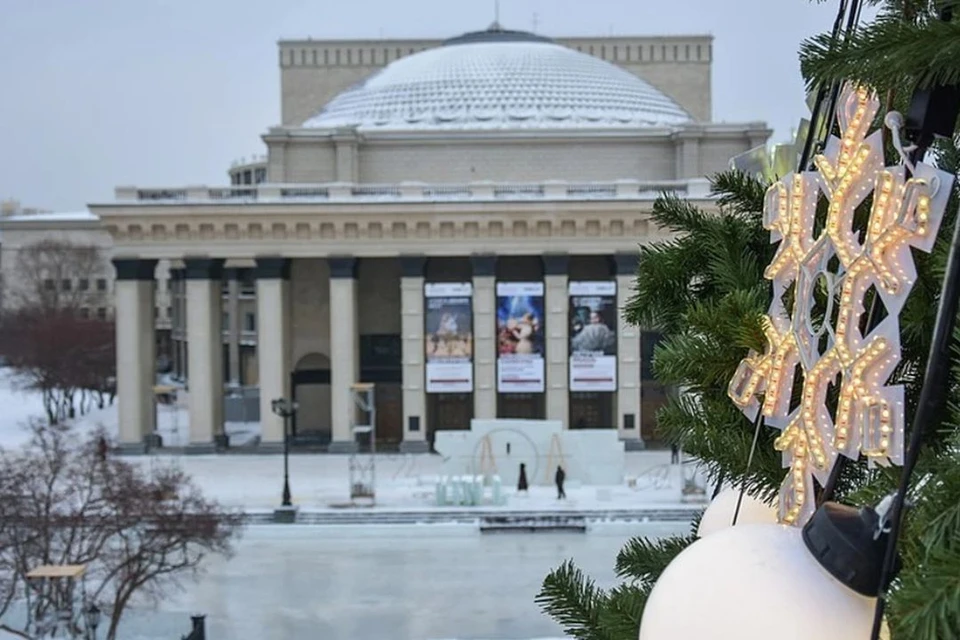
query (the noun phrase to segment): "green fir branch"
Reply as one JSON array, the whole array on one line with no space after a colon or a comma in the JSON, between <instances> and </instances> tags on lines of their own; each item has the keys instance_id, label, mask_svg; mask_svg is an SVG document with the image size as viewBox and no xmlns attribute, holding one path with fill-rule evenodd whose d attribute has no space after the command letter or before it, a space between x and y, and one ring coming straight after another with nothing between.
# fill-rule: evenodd
<instances>
[{"instance_id":1,"label":"green fir branch","mask_svg":"<svg viewBox=\"0 0 960 640\"><path fill-rule=\"evenodd\" d=\"M895 598L891 604L894 638L909 638L913 640L939 640L947 638L960 638L960 539L955 539L952 545L933 548L919 563L911 562L899 575Z\"/></svg>"},{"instance_id":2,"label":"green fir branch","mask_svg":"<svg viewBox=\"0 0 960 640\"><path fill-rule=\"evenodd\" d=\"M716 196L718 205L723 208L731 210L733 214L748 220L761 219L766 192L770 185L760 178L737 170L731 170L715 174L710 178L712 195Z\"/></svg>"},{"instance_id":3,"label":"green fir branch","mask_svg":"<svg viewBox=\"0 0 960 640\"><path fill-rule=\"evenodd\" d=\"M695 536L690 535L681 537L677 536L652 540L637 537L628 541L618 554L615 567L616 573L620 578L631 579L642 586L652 587L670 562L684 549L695 541Z\"/></svg>"},{"instance_id":4,"label":"green fir branch","mask_svg":"<svg viewBox=\"0 0 960 640\"><path fill-rule=\"evenodd\" d=\"M601 617L609 599L606 593L595 585L594 581L588 578L584 574L570 559L545 577L541 590L535 599L541 610L562 626L565 633L579 640L615 640L605 630L601 621Z\"/></svg>"},{"instance_id":5,"label":"green fir branch","mask_svg":"<svg viewBox=\"0 0 960 640\"><path fill-rule=\"evenodd\" d=\"M643 611L651 588L632 584L625 584L614 587L609 593L609 599L600 616L600 622L604 631L611 640L637 640Z\"/></svg>"},{"instance_id":6,"label":"green fir branch","mask_svg":"<svg viewBox=\"0 0 960 640\"><path fill-rule=\"evenodd\" d=\"M916 84L926 87L941 83L950 84L960 82L960 21L944 22L930 18L914 23L904 22L901 17L887 13L832 48L830 34L822 34L805 41L800 48L801 71L809 86L848 80L868 85L883 91L893 88L910 87Z\"/></svg>"}]
</instances>

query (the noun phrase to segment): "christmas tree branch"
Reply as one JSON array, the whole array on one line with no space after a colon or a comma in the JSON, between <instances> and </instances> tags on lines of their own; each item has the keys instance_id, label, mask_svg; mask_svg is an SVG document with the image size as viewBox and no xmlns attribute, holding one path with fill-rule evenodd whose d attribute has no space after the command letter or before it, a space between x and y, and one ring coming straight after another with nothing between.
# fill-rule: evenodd
<instances>
[{"instance_id":1,"label":"christmas tree branch","mask_svg":"<svg viewBox=\"0 0 960 640\"><path fill-rule=\"evenodd\" d=\"M535 600L544 612L560 624L565 632L578 640L615 640L606 631L601 622L601 615L608 602L608 596L589 579L569 559L549 574L544 580L542 587Z\"/></svg>"}]
</instances>

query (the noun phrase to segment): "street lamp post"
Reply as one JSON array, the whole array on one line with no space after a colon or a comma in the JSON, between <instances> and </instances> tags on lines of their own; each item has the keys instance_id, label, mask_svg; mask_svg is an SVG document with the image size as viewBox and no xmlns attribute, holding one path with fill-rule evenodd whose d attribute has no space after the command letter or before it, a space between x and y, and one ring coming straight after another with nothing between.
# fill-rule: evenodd
<instances>
[{"instance_id":1,"label":"street lamp post","mask_svg":"<svg viewBox=\"0 0 960 640\"><path fill-rule=\"evenodd\" d=\"M289 480L289 431L288 426L289 420L296 412L299 405L295 402L282 397L272 400L271 405L272 411L277 415L283 418L284 428L283 448L284 468L284 481L281 507L292 507L291 494Z\"/></svg>"},{"instance_id":2,"label":"street lamp post","mask_svg":"<svg viewBox=\"0 0 960 640\"><path fill-rule=\"evenodd\" d=\"M89 636L92 640L96 639L96 632L100 622L101 615L101 611L94 602L82 612L84 617Z\"/></svg>"}]
</instances>

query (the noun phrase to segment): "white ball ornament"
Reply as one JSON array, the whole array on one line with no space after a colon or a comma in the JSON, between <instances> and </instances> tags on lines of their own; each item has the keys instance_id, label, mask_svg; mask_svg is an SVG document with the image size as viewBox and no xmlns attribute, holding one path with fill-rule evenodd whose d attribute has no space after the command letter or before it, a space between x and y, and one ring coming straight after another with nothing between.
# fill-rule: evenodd
<instances>
[{"instance_id":1,"label":"white ball ornament","mask_svg":"<svg viewBox=\"0 0 960 640\"><path fill-rule=\"evenodd\" d=\"M644 609L639 640L690 640L698 638L717 640L853 640L870 638L876 599L859 595L836 580L821 567L805 546L798 528L772 524L737 525L716 532L693 543L673 560L655 584Z\"/></svg>"},{"instance_id":2,"label":"white ball ornament","mask_svg":"<svg viewBox=\"0 0 960 640\"><path fill-rule=\"evenodd\" d=\"M705 511L701 519L696 535L701 538L732 526L733 518L741 491L731 488L724 488L710 504ZM737 525L758 524L777 524L777 508L772 504L765 503L744 492L737 520Z\"/></svg>"}]
</instances>

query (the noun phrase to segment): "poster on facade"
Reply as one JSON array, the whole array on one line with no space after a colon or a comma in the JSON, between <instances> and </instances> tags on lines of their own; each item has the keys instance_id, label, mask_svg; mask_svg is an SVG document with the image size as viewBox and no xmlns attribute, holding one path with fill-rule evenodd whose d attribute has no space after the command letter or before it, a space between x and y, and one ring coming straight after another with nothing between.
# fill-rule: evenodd
<instances>
[{"instance_id":1,"label":"poster on facade","mask_svg":"<svg viewBox=\"0 0 960 640\"><path fill-rule=\"evenodd\" d=\"M425 288L425 353L426 393L469 393L473 391L473 368L472 285L468 283L426 283Z\"/></svg>"},{"instance_id":2,"label":"poster on facade","mask_svg":"<svg viewBox=\"0 0 960 640\"><path fill-rule=\"evenodd\" d=\"M502 393L542 393L545 389L545 369L544 356L545 350L544 327L544 288L542 282L498 282L496 288L497 320L497 369L498 391Z\"/></svg>"},{"instance_id":3,"label":"poster on facade","mask_svg":"<svg viewBox=\"0 0 960 640\"><path fill-rule=\"evenodd\" d=\"M617 390L617 337L616 330L618 318L616 291L616 283L611 281L588 281L569 283L570 323L569 387L571 392L611 392Z\"/></svg>"}]
</instances>

